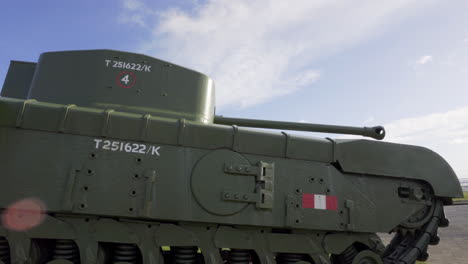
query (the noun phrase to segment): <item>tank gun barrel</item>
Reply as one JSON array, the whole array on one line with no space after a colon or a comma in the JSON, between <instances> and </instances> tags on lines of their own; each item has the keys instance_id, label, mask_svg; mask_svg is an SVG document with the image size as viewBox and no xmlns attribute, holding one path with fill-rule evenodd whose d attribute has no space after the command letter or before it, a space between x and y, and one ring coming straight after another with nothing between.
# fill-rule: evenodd
<instances>
[{"instance_id":1,"label":"tank gun barrel","mask_svg":"<svg viewBox=\"0 0 468 264\"><path fill-rule=\"evenodd\" d=\"M340 134L359 135L376 139L381 140L385 137L385 130L383 126L367 127L360 127L342 126L318 124L306 123L263 120L236 118L232 118L220 116L215 116L214 120L214 124L233 125L248 127L290 130L312 132L329 133Z\"/></svg>"}]
</instances>

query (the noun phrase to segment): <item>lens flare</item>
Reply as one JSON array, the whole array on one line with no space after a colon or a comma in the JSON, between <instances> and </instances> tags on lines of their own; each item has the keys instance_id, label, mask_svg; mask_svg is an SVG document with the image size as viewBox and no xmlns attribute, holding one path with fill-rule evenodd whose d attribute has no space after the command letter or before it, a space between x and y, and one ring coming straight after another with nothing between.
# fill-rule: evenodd
<instances>
[{"instance_id":1,"label":"lens flare","mask_svg":"<svg viewBox=\"0 0 468 264\"><path fill-rule=\"evenodd\" d=\"M2 218L3 226L11 230L16 231L25 231L33 228L41 224L45 217L45 208L44 204L40 201L36 199L32 198L27 198L15 202L6 208L2 214Z\"/></svg>"}]
</instances>

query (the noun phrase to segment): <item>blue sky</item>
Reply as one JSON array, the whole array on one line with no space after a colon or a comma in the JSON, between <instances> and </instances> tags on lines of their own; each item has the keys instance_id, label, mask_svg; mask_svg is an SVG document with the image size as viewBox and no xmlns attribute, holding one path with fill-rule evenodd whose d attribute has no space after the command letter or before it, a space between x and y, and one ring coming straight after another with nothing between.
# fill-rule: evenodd
<instances>
[{"instance_id":1,"label":"blue sky","mask_svg":"<svg viewBox=\"0 0 468 264\"><path fill-rule=\"evenodd\" d=\"M263 0L208 0L204 1L182 0L151 1L147 0L95 1L18 1L3 2L1 21L0 56L0 82L3 81L10 60L36 61L40 53L48 51L104 48L143 53L198 70L212 77L216 83L218 114L254 118L364 126L386 125L389 141L426 146L438 152L450 162L460 177L468 177L468 163L466 158L468 143L468 32L468 1L405 0L385 1L363 1L299 0L285 1Z\"/></svg>"}]
</instances>

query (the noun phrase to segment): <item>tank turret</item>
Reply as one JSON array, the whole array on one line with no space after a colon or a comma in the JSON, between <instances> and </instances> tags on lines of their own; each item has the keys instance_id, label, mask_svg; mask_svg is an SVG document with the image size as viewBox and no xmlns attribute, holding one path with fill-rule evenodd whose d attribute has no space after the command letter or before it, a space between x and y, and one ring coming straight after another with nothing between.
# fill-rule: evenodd
<instances>
[{"instance_id":1,"label":"tank turret","mask_svg":"<svg viewBox=\"0 0 468 264\"><path fill-rule=\"evenodd\" d=\"M116 111L150 114L170 118L180 118L207 123L212 123L214 115L214 85L212 80L205 75L183 67L145 55L109 50L87 50L85 51L68 51L43 53L37 63L12 61L2 91L1 96L22 99L34 99L39 101L63 104L72 104L82 107L87 107L101 109L112 109Z\"/></svg>"}]
</instances>

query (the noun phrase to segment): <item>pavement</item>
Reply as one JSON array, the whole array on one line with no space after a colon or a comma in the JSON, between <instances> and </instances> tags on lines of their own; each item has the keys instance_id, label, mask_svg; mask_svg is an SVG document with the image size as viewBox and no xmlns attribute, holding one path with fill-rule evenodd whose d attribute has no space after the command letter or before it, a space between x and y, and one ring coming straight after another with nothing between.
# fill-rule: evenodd
<instances>
[{"instance_id":1,"label":"pavement","mask_svg":"<svg viewBox=\"0 0 468 264\"><path fill-rule=\"evenodd\" d=\"M430 257L426 263L431 264L468 264L468 205L456 205L454 206L448 206L444 207L447 218L450 220L450 225L446 228L438 228L441 240L438 246L429 246L429 251ZM379 234L386 245L391 240L391 236L387 234Z\"/></svg>"}]
</instances>

